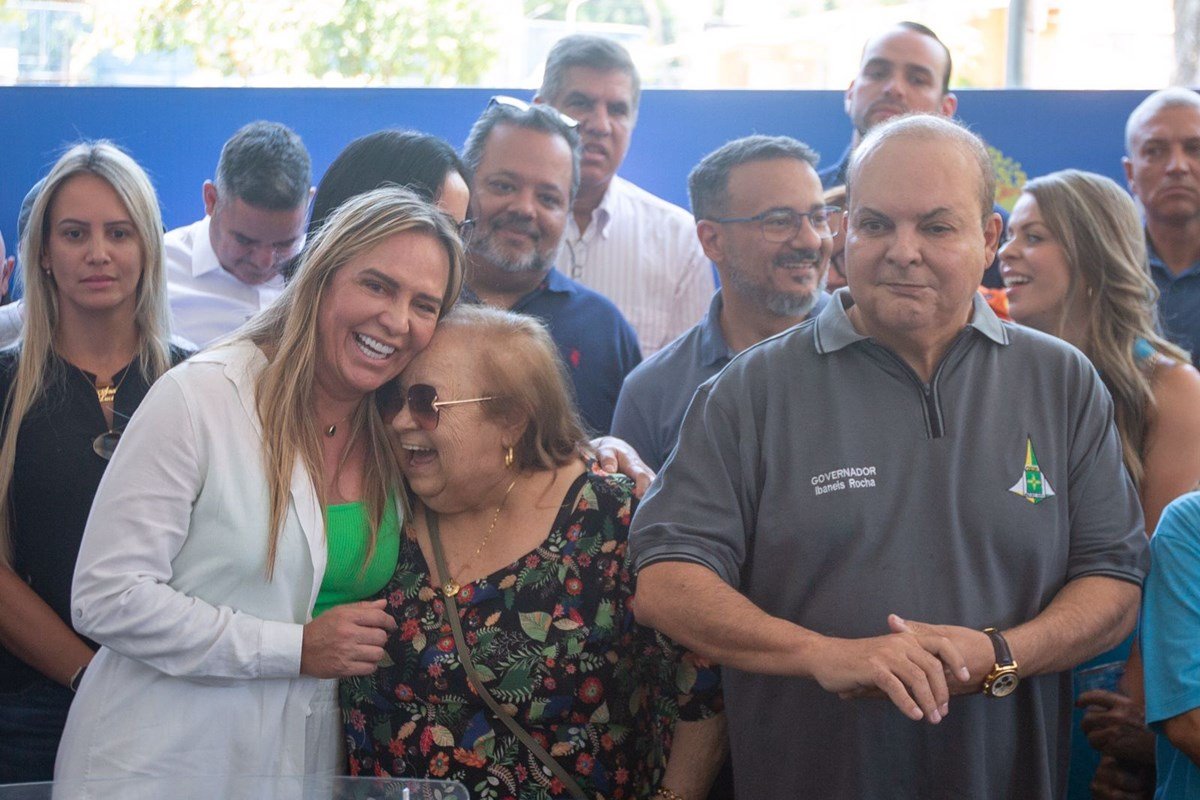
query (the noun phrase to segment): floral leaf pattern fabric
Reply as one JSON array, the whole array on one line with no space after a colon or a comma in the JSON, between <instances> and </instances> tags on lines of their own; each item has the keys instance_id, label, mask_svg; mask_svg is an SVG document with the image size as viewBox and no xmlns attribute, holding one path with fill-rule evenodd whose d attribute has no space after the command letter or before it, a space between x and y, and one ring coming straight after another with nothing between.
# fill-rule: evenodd
<instances>
[{"instance_id":1,"label":"floral leaf pattern fabric","mask_svg":"<svg viewBox=\"0 0 1200 800\"><path fill-rule=\"evenodd\" d=\"M637 625L632 616L633 583L626 560L628 526L635 502L627 479L591 471L580 476L567 493L549 535L538 547L507 567L462 588L457 597L463 633L475 664L492 695L577 781L590 798L645 798L658 787L675 718L702 718L720 710L716 672L682 653L661 635ZM538 800L568 796L564 787L490 712L470 687L454 644L444 601L431 585L429 568L415 540L403 537L396 574L382 593L399 627L386 644L386 657L374 675L342 681L341 696L351 774L424 777L461 781L476 800Z\"/></svg>"}]
</instances>

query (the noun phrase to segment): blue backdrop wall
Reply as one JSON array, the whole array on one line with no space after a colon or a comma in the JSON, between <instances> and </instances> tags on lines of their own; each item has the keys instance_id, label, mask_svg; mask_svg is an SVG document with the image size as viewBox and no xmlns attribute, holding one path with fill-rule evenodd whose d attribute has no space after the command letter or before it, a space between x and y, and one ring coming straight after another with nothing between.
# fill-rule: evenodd
<instances>
[{"instance_id":1,"label":"blue backdrop wall","mask_svg":"<svg viewBox=\"0 0 1200 800\"><path fill-rule=\"evenodd\" d=\"M0 231L14 250L18 207L27 189L47 170L65 145L82 138L110 138L125 148L148 170L159 192L166 226L177 227L202 216L201 184L213 174L220 146L236 128L254 119L273 119L289 125L301 135L312 153L316 180L347 141L387 126L414 128L437 134L461 147L471 124L493 93L528 97L528 90L452 89L243 89L0 87L4 142L0 165ZM701 156L730 139L752 133L787 134L808 142L830 163L840 157L851 134L839 91L713 91L647 90L643 96L639 121L622 174L661 196L686 207L686 174ZM1023 179L1070 166L1100 172L1123 182L1121 164L1124 119L1147 92L1068 92L967 90L959 93L959 115L1003 155L1010 194Z\"/></svg>"}]
</instances>

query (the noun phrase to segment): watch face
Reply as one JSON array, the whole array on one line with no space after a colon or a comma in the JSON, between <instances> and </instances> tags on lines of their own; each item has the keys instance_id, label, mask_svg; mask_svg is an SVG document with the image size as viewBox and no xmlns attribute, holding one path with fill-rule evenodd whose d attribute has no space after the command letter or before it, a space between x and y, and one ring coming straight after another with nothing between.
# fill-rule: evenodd
<instances>
[{"instance_id":1,"label":"watch face","mask_svg":"<svg viewBox=\"0 0 1200 800\"><path fill-rule=\"evenodd\" d=\"M1006 672L997 676L990 686L989 689L992 696L997 698L1006 697L1014 691L1019 683L1019 679L1015 672Z\"/></svg>"}]
</instances>

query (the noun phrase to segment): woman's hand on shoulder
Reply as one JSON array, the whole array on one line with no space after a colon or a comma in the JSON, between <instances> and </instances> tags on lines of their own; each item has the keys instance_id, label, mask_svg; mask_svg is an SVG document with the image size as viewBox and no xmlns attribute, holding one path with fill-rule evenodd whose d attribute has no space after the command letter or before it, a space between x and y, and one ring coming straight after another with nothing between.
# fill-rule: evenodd
<instances>
[{"instance_id":1,"label":"woman's hand on shoulder","mask_svg":"<svg viewBox=\"0 0 1200 800\"><path fill-rule=\"evenodd\" d=\"M398 628L395 619L385 611L386 600L380 599L333 607L314 620L304 625L300 673L320 678L336 678L368 675L374 672L384 655L384 648L389 632Z\"/></svg>"},{"instance_id":2,"label":"woman's hand on shoulder","mask_svg":"<svg viewBox=\"0 0 1200 800\"><path fill-rule=\"evenodd\" d=\"M634 480L634 496L641 498L656 475L641 459L635 450L624 440L610 436L604 436L593 440L591 444L596 449L596 457L600 467L606 472L623 474Z\"/></svg>"}]
</instances>

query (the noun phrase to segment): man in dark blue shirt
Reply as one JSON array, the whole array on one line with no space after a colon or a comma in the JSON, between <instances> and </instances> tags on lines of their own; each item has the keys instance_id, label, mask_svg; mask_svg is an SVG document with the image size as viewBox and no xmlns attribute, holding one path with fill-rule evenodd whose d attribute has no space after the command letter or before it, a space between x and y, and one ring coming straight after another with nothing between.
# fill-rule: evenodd
<instances>
[{"instance_id":1,"label":"man in dark blue shirt","mask_svg":"<svg viewBox=\"0 0 1200 800\"><path fill-rule=\"evenodd\" d=\"M467 250L466 299L541 318L557 345L573 383L580 412L586 425L595 433L608 434L617 397L626 374L642 360L635 332L612 302L555 270L553 263L579 182L579 140L575 121L546 106L530 106L511 98L496 98L475 123L464 148L463 159L472 173L470 212L476 228Z\"/></svg>"},{"instance_id":2,"label":"man in dark blue shirt","mask_svg":"<svg viewBox=\"0 0 1200 800\"><path fill-rule=\"evenodd\" d=\"M949 90L952 67L950 50L929 27L916 22L903 21L868 40L864 47L858 75L852 80L845 94L844 108L854 127L851 141L838 162L820 171L821 184L825 189L844 185L851 154L866 133L876 125L893 117L910 113L929 113L953 118L957 108L957 96ZM982 285L992 288L1003 287L997 258L984 274ZM993 209L1002 216L1002 238L1007 226L1007 213L997 204Z\"/></svg>"},{"instance_id":3,"label":"man in dark blue shirt","mask_svg":"<svg viewBox=\"0 0 1200 800\"><path fill-rule=\"evenodd\" d=\"M1144 210L1150 272L1160 292L1159 311L1164 331L1171 340L1192 353L1193 363L1200 365L1197 355L1200 350L1200 95L1185 88L1176 87L1153 93L1132 112L1126 124L1126 156L1123 160L1130 191L1140 202Z\"/></svg>"}]
</instances>

